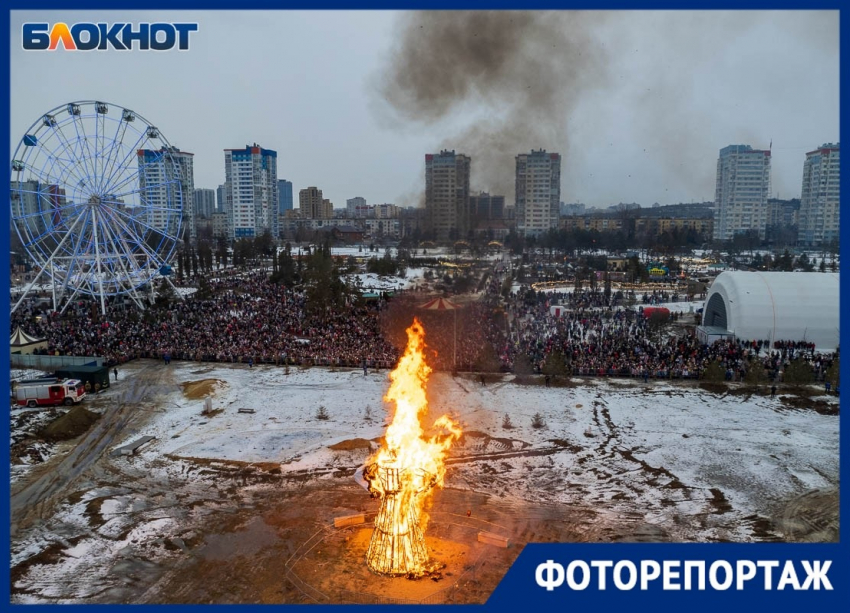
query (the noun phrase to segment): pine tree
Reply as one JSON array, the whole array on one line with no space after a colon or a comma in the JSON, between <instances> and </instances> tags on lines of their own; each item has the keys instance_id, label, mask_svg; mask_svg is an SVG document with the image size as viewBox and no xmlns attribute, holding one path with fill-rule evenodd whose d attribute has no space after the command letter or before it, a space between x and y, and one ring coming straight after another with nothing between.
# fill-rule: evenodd
<instances>
[{"instance_id":1,"label":"pine tree","mask_svg":"<svg viewBox=\"0 0 850 613\"><path fill-rule=\"evenodd\" d=\"M530 357L526 354L522 353L517 355L513 366L513 370L516 375L531 375L534 371Z\"/></svg>"},{"instance_id":2,"label":"pine tree","mask_svg":"<svg viewBox=\"0 0 850 613\"><path fill-rule=\"evenodd\" d=\"M725 378L725 371L720 363L713 359L703 371L701 378L707 381L716 382L722 382Z\"/></svg>"},{"instance_id":3,"label":"pine tree","mask_svg":"<svg viewBox=\"0 0 850 613\"><path fill-rule=\"evenodd\" d=\"M795 359L786 368L784 374L784 382L793 385L807 385L813 383L814 379L814 374L811 366L805 361L801 359Z\"/></svg>"},{"instance_id":4,"label":"pine tree","mask_svg":"<svg viewBox=\"0 0 850 613\"><path fill-rule=\"evenodd\" d=\"M829 381L831 384L833 389L837 389L839 386L840 378L839 359L837 356L833 361L833 362L827 370L825 374L825 381Z\"/></svg>"},{"instance_id":5,"label":"pine tree","mask_svg":"<svg viewBox=\"0 0 850 613\"><path fill-rule=\"evenodd\" d=\"M560 376L565 376L568 374L566 361L562 352L557 350L550 352L542 368L543 374L557 377Z\"/></svg>"},{"instance_id":6,"label":"pine tree","mask_svg":"<svg viewBox=\"0 0 850 613\"><path fill-rule=\"evenodd\" d=\"M750 362L744 379L747 384L758 387L758 386L766 384L768 381L768 377L764 367L760 360L755 359Z\"/></svg>"}]
</instances>

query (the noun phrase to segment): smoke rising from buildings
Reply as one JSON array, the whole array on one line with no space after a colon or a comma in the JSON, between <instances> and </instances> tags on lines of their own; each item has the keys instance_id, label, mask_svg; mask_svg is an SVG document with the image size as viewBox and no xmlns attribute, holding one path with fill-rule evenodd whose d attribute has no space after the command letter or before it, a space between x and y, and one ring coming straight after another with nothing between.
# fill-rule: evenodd
<instances>
[{"instance_id":1,"label":"smoke rising from buildings","mask_svg":"<svg viewBox=\"0 0 850 613\"><path fill-rule=\"evenodd\" d=\"M448 118L457 111L471 110L476 118L457 133L440 138L440 146L472 156L472 189L485 189L508 196L512 200L516 154L542 148L561 153L568 165L570 146L568 128L571 112L586 93L603 85L606 78L606 55L604 46L591 37L596 25L605 19L605 14L584 12L524 12L435 11L405 13L400 21L401 39L379 83L380 93L401 119L431 125Z\"/></svg>"}]
</instances>

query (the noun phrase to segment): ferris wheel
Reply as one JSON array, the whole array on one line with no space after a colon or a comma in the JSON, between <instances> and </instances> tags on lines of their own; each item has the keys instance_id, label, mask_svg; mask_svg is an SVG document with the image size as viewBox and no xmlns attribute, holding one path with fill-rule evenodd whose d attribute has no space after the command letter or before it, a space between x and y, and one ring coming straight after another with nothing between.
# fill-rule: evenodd
<instances>
[{"instance_id":1,"label":"ferris wheel","mask_svg":"<svg viewBox=\"0 0 850 613\"><path fill-rule=\"evenodd\" d=\"M169 284L170 262L180 238L184 201L182 173L178 149L171 147L159 129L129 109L98 101L81 101L62 105L44 114L25 132L12 157L11 180L11 223L38 273L12 309L13 313L41 278L42 288L50 284L55 311L64 301L65 307L82 294L100 300L101 312L105 312L107 297L126 295L141 308L153 297L154 280L162 276Z\"/></svg>"}]
</instances>

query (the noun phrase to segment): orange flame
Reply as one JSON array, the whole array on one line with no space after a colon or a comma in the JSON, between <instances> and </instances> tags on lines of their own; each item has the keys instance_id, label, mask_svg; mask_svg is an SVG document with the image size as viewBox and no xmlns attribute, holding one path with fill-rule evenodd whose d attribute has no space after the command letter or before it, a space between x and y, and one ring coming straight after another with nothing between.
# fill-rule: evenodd
<instances>
[{"instance_id":1,"label":"orange flame","mask_svg":"<svg viewBox=\"0 0 850 613\"><path fill-rule=\"evenodd\" d=\"M384 400L395 404L395 413L385 435L385 444L377 453L374 462L382 466L423 470L436 477L436 484L442 487L445 474L445 456L451 445L462 433L458 425L446 414L434 421L434 427L443 429L447 434L426 438L419 418L427 415L428 405L426 394L426 385L432 369L425 362L424 330L417 318L414 322L407 330L408 342L404 355L390 375L391 384Z\"/></svg>"},{"instance_id":2,"label":"orange flame","mask_svg":"<svg viewBox=\"0 0 850 613\"><path fill-rule=\"evenodd\" d=\"M386 432L384 444L368 462L364 473L371 494L382 499L381 507L376 517L376 528L367 551L367 563L372 570L380 574L395 575L407 574L420 575L428 570L428 556L424 540L424 533L428 520L424 507L434 485L442 487L445 474L445 457L451 445L462 433L460 427L447 415L440 416L432 425L442 432L427 438L419 420L427 415L428 405L426 387L431 370L425 362L424 330L420 322L414 318L414 323L407 329L408 343L404 355L390 375L391 385L383 400L396 404L392 422Z\"/></svg>"}]
</instances>

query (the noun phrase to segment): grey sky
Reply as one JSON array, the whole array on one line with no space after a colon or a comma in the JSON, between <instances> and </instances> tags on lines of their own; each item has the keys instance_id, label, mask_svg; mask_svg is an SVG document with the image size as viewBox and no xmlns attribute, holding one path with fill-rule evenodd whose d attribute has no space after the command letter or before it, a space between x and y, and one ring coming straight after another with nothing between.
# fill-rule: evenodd
<instances>
[{"instance_id":1,"label":"grey sky","mask_svg":"<svg viewBox=\"0 0 850 613\"><path fill-rule=\"evenodd\" d=\"M424 188L424 154L447 146L468 154L478 146L468 139L483 130L504 133L536 98L521 99L513 81L526 70L539 70L534 58L547 46L533 47L539 22L551 30L565 24L564 45L552 44L551 69L539 74L553 103L535 111L537 131L518 125L510 142L563 153L562 200L598 206L635 201L644 204L713 200L717 151L730 143L765 148L773 141L772 186L775 197L799 197L805 152L839 138L839 12L772 11L758 12L628 12L567 14L528 23L516 48L522 57L491 79L479 79L472 66L473 87L451 100L441 112L424 117L421 105L400 113L383 96L397 88L390 61L402 47L404 33L418 34L410 14L364 11L324 12L16 12L11 16L11 151L40 114L73 100L102 99L134 110L160 128L172 144L195 154L195 186L213 188L224 181L223 149L255 143L278 151L278 177L293 180L295 191L316 184L338 209L352 196L363 196L371 203L419 204ZM21 23L37 21L198 21L189 52L24 52L21 47ZM513 202L513 157L520 149L492 157L472 155L472 188L507 190L508 202ZM567 27L580 23L580 41ZM428 62L431 52L416 58Z\"/></svg>"}]
</instances>

